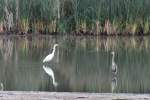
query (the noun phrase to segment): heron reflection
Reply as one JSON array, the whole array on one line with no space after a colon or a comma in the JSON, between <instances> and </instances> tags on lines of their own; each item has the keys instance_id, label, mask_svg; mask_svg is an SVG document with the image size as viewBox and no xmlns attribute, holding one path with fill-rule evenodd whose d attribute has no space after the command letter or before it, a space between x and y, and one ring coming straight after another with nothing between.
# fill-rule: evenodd
<instances>
[{"instance_id":1,"label":"heron reflection","mask_svg":"<svg viewBox=\"0 0 150 100\"><path fill-rule=\"evenodd\" d=\"M43 65L43 68L46 73L52 78L52 81L55 88L56 86L57 88L58 84L55 80L55 78L53 70L49 67Z\"/></svg>"},{"instance_id":2,"label":"heron reflection","mask_svg":"<svg viewBox=\"0 0 150 100\"><path fill-rule=\"evenodd\" d=\"M117 74L118 68L117 64L115 62L115 52L113 51L111 52L112 56L112 62L111 69L112 73Z\"/></svg>"},{"instance_id":3,"label":"heron reflection","mask_svg":"<svg viewBox=\"0 0 150 100\"><path fill-rule=\"evenodd\" d=\"M4 87L3 83L0 83L0 91L4 91Z\"/></svg>"},{"instance_id":4,"label":"heron reflection","mask_svg":"<svg viewBox=\"0 0 150 100\"><path fill-rule=\"evenodd\" d=\"M117 87L117 77L112 77L111 82L111 91L113 94L116 89Z\"/></svg>"}]
</instances>

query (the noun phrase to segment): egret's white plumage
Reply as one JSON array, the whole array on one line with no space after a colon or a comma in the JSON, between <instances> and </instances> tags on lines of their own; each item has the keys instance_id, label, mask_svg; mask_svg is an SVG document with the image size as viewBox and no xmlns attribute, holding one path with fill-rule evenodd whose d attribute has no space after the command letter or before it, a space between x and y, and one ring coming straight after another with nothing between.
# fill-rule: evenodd
<instances>
[{"instance_id":1,"label":"egret's white plumage","mask_svg":"<svg viewBox=\"0 0 150 100\"><path fill-rule=\"evenodd\" d=\"M114 74L117 74L118 68L118 67L114 60L115 58L115 52L113 52L115 51L111 52L112 56L112 62L111 69Z\"/></svg>"},{"instance_id":2,"label":"egret's white plumage","mask_svg":"<svg viewBox=\"0 0 150 100\"><path fill-rule=\"evenodd\" d=\"M56 88L58 85L58 84L55 80L54 74L53 70L49 67L43 65L43 68L46 73L51 77L52 77L53 84Z\"/></svg>"},{"instance_id":3,"label":"egret's white plumage","mask_svg":"<svg viewBox=\"0 0 150 100\"><path fill-rule=\"evenodd\" d=\"M52 53L48 55L44 58L43 63L51 61L54 56L55 51L57 46L59 45L57 44L56 43L53 47L53 49Z\"/></svg>"}]
</instances>

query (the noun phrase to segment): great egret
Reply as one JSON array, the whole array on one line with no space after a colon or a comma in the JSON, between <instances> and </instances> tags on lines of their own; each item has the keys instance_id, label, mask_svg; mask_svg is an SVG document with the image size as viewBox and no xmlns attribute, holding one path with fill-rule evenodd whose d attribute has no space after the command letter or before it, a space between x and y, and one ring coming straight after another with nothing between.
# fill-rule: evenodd
<instances>
[{"instance_id":1,"label":"great egret","mask_svg":"<svg viewBox=\"0 0 150 100\"><path fill-rule=\"evenodd\" d=\"M114 74L117 74L118 69L117 65L114 60L115 58L115 52L113 51L111 52L112 56L112 62L111 69Z\"/></svg>"},{"instance_id":2,"label":"great egret","mask_svg":"<svg viewBox=\"0 0 150 100\"><path fill-rule=\"evenodd\" d=\"M53 46L53 50L52 53L48 55L44 58L43 63L51 61L54 56L55 51L57 46L58 46L60 45L56 44Z\"/></svg>"},{"instance_id":3,"label":"great egret","mask_svg":"<svg viewBox=\"0 0 150 100\"><path fill-rule=\"evenodd\" d=\"M43 65L43 68L46 73L51 77L52 77L53 84L56 88L58 85L58 84L55 80L54 74L53 70L49 67Z\"/></svg>"}]
</instances>

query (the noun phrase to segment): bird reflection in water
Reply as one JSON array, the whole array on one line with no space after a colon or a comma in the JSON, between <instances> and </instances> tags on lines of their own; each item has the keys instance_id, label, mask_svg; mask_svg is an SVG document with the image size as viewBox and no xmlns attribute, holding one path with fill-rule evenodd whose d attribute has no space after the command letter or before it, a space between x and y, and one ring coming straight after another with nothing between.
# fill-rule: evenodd
<instances>
[{"instance_id":1,"label":"bird reflection in water","mask_svg":"<svg viewBox=\"0 0 150 100\"><path fill-rule=\"evenodd\" d=\"M44 65L43 64L43 68L46 73L52 78L53 86L56 87L58 86L58 84L55 80L55 78L53 70L51 68Z\"/></svg>"},{"instance_id":2,"label":"bird reflection in water","mask_svg":"<svg viewBox=\"0 0 150 100\"><path fill-rule=\"evenodd\" d=\"M117 87L117 77L112 77L111 82L111 92L114 93Z\"/></svg>"},{"instance_id":3,"label":"bird reflection in water","mask_svg":"<svg viewBox=\"0 0 150 100\"><path fill-rule=\"evenodd\" d=\"M0 91L4 91L4 86L2 82L0 84Z\"/></svg>"}]
</instances>

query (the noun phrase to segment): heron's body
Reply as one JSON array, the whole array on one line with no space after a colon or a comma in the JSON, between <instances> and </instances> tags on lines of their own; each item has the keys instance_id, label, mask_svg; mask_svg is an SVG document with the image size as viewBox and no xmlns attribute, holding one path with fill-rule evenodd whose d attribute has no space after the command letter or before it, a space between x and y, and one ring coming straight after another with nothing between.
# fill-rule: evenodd
<instances>
[{"instance_id":1,"label":"heron's body","mask_svg":"<svg viewBox=\"0 0 150 100\"><path fill-rule=\"evenodd\" d=\"M55 44L53 48L53 49L52 53L48 55L44 58L43 63L51 61L53 59L56 48L57 45L58 47L58 44Z\"/></svg>"},{"instance_id":2,"label":"heron's body","mask_svg":"<svg viewBox=\"0 0 150 100\"><path fill-rule=\"evenodd\" d=\"M117 74L117 66L114 62L114 64L112 64L112 72L116 74Z\"/></svg>"},{"instance_id":3,"label":"heron's body","mask_svg":"<svg viewBox=\"0 0 150 100\"><path fill-rule=\"evenodd\" d=\"M52 77L53 84L56 88L58 84L55 80L54 73L52 69L43 65L43 68L46 73L51 77Z\"/></svg>"},{"instance_id":4,"label":"heron's body","mask_svg":"<svg viewBox=\"0 0 150 100\"><path fill-rule=\"evenodd\" d=\"M118 68L118 67L114 60L115 58L115 54L116 53L112 52L112 62L111 69L114 74L117 74Z\"/></svg>"}]
</instances>

